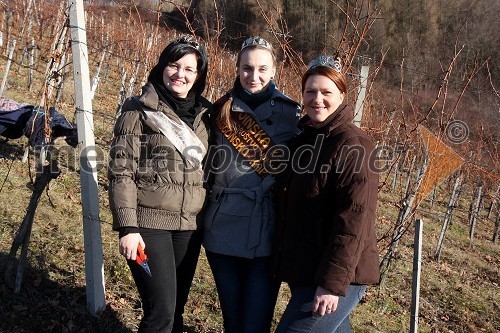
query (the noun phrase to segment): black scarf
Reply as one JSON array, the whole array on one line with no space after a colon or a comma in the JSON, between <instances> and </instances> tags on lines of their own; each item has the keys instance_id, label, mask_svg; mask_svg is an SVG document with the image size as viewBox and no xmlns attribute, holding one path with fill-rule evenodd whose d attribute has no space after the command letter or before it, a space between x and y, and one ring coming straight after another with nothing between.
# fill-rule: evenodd
<instances>
[{"instance_id":1,"label":"black scarf","mask_svg":"<svg viewBox=\"0 0 500 333\"><path fill-rule=\"evenodd\" d=\"M159 82L156 80L151 82L155 89L157 93L160 100L172 108L176 115L182 120L192 129L194 129L194 120L201 110L201 106L199 103L195 106L196 102L196 98L195 94L191 90L188 94L186 98L179 97L171 93L164 85L163 81Z\"/></svg>"},{"instance_id":2,"label":"black scarf","mask_svg":"<svg viewBox=\"0 0 500 333\"><path fill-rule=\"evenodd\" d=\"M261 92L254 94L250 93L250 92L243 88L240 81L238 76L234 85L234 91L236 96L240 99L248 106L253 110L254 110L260 105L269 100L275 89L275 83L271 80L265 90Z\"/></svg>"}]
</instances>

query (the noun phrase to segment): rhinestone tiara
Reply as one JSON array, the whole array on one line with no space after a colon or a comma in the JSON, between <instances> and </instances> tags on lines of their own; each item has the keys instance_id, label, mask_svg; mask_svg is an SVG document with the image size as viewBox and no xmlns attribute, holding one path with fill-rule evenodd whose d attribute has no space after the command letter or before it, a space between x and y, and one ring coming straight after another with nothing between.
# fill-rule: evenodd
<instances>
[{"instance_id":1,"label":"rhinestone tiara","mask_svg":"<svg viewBox=\"0 0 500 333\"><path fill-rule=\"evenodd\" d=\"M193 36L188 35L184 35L174 40L174 43L185 44L192 47L198 51L200 50L200 45Z\"/></svg>"},{"instance_id":2,"label":"rhinestone tiara","mask_svg":"<svg viewBox=\"0 0 500 333\"><path fill-rule=\"evenodd\" d=\"M256 46L260 46L269 50L272 51L272 45L266 40L258 36L254 36L256 37L250 37L246 39L245 40L242 45L241 47L241 51L242 50L247 47L255 45Z\"/></svg>"},{"instance_id":3,"label":"rhinestone tiara","mask_svg":"<svg viewBox=\"0 0 500 333\"><path fill-rule=\"evenodd\" d=\"M314 59L310 62L307 68L308 70L315 67L322 66L329 67L340 73L342 69L340 58L334 58L333 56L329 55L320 55Z\"/></svg>"}]
</instances>

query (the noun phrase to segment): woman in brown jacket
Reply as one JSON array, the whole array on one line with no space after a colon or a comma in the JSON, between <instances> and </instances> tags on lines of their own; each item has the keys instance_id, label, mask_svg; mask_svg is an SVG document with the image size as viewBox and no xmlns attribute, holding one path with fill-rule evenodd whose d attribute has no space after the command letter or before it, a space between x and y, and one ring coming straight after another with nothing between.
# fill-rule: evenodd
<instances>
[{"instance_id":1,"label":"woman in brown jacket","mask_svg":"<svg viewBox=\"0 0 500 333\"><path fill-rule=\"evenodd\" d=\"M132 97L126 100L114 128L114 137L111 145L108 175L110 181L109 192L110 207L113 215L113 229L119 231L119 251L126 258L141 298L144 315L139 326L138 332L183 333L183 312L196 267L201 245L199 213L204 206L206 193L202 168L208 148L209 136L209 113L212 105L201 95L205 88L208 62L205 47L188 35L172 41L162 52L157 63L150 72L147 83L143 87L141 95ZM141 247L148 256L147 266L140 266L135 260L141 253Z\"/></svg>"},{"instance_id":2,"label":"woman in brown jacket","mask_svg":"<svg viewBox=\"0 0 500 333\"><path fill-rule=\"evenodd\" d=\"M349 315L364 294L367 284L379 283L379 265L375 231L375 214L377 202L378 175L375 171L374 159L375 155L372 140L361 130L352 123L354 115L352 108L344 103L347 90L345 77L341 72L340 62L330 56L321 56L312 61L302 79L302 89L305 114L299 124L303 131L291 144L292 159L281 185L277 235L275 247L277 277L290 285L292 296L280 322L276 332L350 332Z\"/></svg>"}]
</instances>

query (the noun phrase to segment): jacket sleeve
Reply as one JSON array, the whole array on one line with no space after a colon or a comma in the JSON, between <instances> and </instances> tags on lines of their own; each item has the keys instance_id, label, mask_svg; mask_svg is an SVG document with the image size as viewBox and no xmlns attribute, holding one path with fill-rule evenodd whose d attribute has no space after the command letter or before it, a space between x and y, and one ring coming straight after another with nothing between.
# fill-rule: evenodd
<instances>
[{"instance_id":1,"label":"jacket sleeve","mask_svg":"<svg viewBox=\"0 0 500 333\"><path fill-rule=\"evenodd\" d=\"M113 218L113 230L124 227L138 227L136 211L137 205L137 198L136 175L140 153L140 141L142 130L141 112L135 111L126 111L121 113L116 122L114 129L114 137L111 144L110 151L110 160L108 168L108 178L110 182L109 189L109 200Z\"/></svg>"},{"instance_id":2,"label":"jacket sleeve","mask_svg":"<svg viewBox=\"0 0 500 333\"><path fill-rule=\"evenodd\" d=\"M371 196L377 195L377 186L378 180L377 176L370 168L370 156L373 150L373 146L367 138L354 137L347 140L335 156L335 161L328 177L335 179L331 189L332 195L326 200L331 201L327 206L337 208L333 213L329 207L324 215L325 223L333 223L327 246L315 275L315 282L320 286L331 291L336 295L345 296L348 287L353 278L373 221L376 202Z\"/></svg>"}]
</instances>

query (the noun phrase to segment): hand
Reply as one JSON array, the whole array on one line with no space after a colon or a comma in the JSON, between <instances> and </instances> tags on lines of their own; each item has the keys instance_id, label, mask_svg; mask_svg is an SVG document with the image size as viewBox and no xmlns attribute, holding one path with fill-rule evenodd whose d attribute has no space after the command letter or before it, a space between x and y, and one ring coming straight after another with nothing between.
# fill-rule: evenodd
<instances>
[{"instance_id":1,"label":"hand","mask_svg":"<svg viewBox=\"0 0 500 333\"><path fill-rule=\"evenodd\" d=\"M328 290L318 286L314 297L313 306L312 312L314 317L320 317L324 315L335 311L337 308L339 297L334 295Z\"/></svg>"},{"instance_id":2,"label":"hand","mask_svg":"<svg viewBox=\"0 0 500 333\"><path fill-rule=\"evenodd\" d=\"M130 233L120 238L119 243L119 248L120 254L124 256L129 260L135 260L136 258L138 246L140 244L144 250L146 246L140 234L138 233Z\"/></svg>"}]
</instances>

